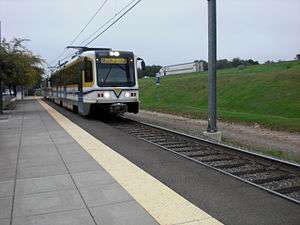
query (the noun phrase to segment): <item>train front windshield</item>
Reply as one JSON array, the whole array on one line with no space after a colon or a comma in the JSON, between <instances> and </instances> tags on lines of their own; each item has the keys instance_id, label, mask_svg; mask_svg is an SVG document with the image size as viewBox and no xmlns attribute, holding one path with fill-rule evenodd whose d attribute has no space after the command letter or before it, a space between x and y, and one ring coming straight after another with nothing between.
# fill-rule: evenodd
<instances>
[{"instance_id":1,"label":"train front windshield","mask_svg":"<svg viewBox=\"0 0 300 225\"><path fill-rule=\"evenodd\" d=\"M127 86L131 87L135 85L134 68L134 61L133 59L123 58L116 58L104 57L102 58L98 58L97 61L97 74L98 86L103 87L123 87Z\"/></svg>"}]
</instances>

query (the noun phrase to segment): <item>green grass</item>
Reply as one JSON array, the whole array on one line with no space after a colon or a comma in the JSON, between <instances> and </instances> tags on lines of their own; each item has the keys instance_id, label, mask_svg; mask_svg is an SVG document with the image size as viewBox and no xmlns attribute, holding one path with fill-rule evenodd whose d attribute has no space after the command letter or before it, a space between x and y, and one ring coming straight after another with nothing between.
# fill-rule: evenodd
<instances>
[{"instance_id":1,"label":"green grass","mask_svg":"<svg viewBox=\"0 0 300 225\"><path fill-rule=\"evenodd\" d=\"M266 65L249 66L244 69L226 69L218 71L218 113L219 119L225 121L252 124L257 123L263 126L278 130L284 130L294 132L300 132L300 61L292 61ZM207 119L208 91L207 72L202 73L196 73L172 76L162 78L160 86L155 86L155 78L144 79L140 79L140 92L141 105L143 109L170 113L195 118Z\"/></svg>"},{"instance_id":2,"label":"green grass","mask_svg":"<svg viewBox=\"0 0 300 225\"><path fill-rule=\"evenodd\" d=\"M266 155L268 155L275 158L282 159L288 161L294 162L299 164L300 162L300 156L295 154L283 151L277 150L262 150L259 152L258 150L258 153L262 153Z\"/></svg>"},{"instance_id":3,"label":"green grass","mask_svg":"<svg viewBox=\"0 0 300 225\"><path fill-rule=\"evenodd\" d=\"M274 149L267 148L263 148L255 146L255 147L251 145L247 144L242 144L235 140L224 138L222 140L225 144L248 150L249 151L265 155L280 159L300 164L300 153L286 151Z\"/></svg>"}]
</instances>

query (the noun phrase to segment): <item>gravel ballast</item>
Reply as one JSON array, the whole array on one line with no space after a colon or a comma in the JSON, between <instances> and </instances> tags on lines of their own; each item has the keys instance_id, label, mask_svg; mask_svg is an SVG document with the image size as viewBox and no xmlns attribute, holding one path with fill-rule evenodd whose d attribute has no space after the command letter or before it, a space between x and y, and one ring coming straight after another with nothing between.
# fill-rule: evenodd
<instances>
[{"instance_id":1,"label":"gravel ballast","mask_svg":"<svg viewBox=\"0 0 300 225\"><path fill-rule=\"evenodd\" d=\"M300 157L300 134L279 131L275 131L263 128L258 125L250 126L230 123L220 122L218 124L219 129L222 133L222 141L223 143L249 150L262 151L266 151L275 150L284 152L291 156L298 158ZM182 132L196 137L205 138L203 134L207 127L207 121L187 118L179 116L161 113L142 110L137 114L126 114L125 117L131 119L160 126L180 132Z\"/></svg>"}]
</instances>

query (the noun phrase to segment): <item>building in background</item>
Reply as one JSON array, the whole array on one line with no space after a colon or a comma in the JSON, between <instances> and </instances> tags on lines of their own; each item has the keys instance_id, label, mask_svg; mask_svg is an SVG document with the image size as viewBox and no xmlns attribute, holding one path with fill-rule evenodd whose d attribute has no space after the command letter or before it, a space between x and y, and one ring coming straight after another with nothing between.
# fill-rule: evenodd
<instances>
[{"instance_id":1,"label":"building in background","mask_svg":"<svg viewBox=\"0 0 300 225\"><path fill-rule=\"evenodd\" d=\"M202 61L194 61L194 62L178 64L166 66L164 66L159 70L160 76L164 76L180 74L187 73L200 72L204 71L204 62Z\"/></svg>"}]
</instances>

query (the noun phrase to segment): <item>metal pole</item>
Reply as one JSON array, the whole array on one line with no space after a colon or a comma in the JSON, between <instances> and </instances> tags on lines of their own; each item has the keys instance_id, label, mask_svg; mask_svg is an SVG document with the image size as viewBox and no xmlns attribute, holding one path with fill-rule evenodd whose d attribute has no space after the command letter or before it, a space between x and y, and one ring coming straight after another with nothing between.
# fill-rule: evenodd
<instances>
[{"instance_id":1,"label":"metal pole","mask_svg":"<svg viewBox=\"0 0 300 225\"><path fill-rule=\"evenodd\" d=\"M209 84L208 109L208 125L207 132L212 133L214 133L218 131L217 126L217 120L216 97L216 71L217 49L217 40L216 17L216 0L208 0L208 80Z\"/></svg>"},{"instance_id":2,"label":"metal pole","mask_svg":"<svg viewBox=\"0 0 300 225\"><path fill-rule=\"evenodd\" d=\"M3 93L2 86L2 71L0 71L0 114L3 114L3 100L2 91ZM0 22L0 47L2 46L2 42L1 29L1 20Z\"/></svg>"}]
</instances>

